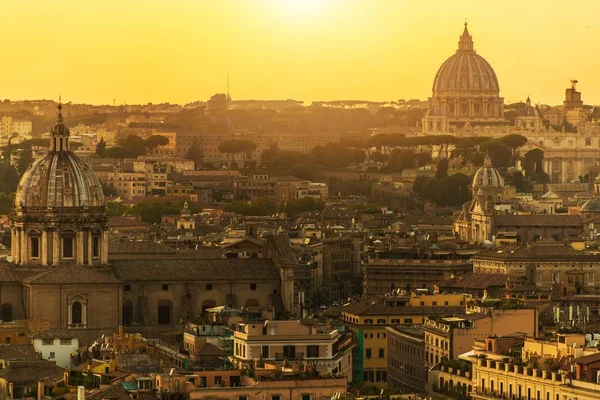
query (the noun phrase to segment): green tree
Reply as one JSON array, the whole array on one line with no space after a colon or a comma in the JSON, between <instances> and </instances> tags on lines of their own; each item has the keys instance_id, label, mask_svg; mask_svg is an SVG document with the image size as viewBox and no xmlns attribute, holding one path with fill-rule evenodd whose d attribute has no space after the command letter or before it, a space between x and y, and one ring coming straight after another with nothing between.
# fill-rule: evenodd
<instances>
[{"instance_id":1,"label":"green tree","mask_svg":"<svg viewBox=\"0 0 600 400\"><path fill-rule=\"evenodd\" d=\"M166 215L179 214L181 210L181 206L174 204L170 201L161 199L152 199L154 200L143 201L139 202L130 209L130 213L133 215L138 215L142 221L155 224L160 223L162 215Z\"/></svg>"},{"instance_id":2,"label":"green tree","mask_svg":"<svg viewBox=\"0 0 600 400\"><path fill-rule=\"evenodd\" d=\"M263 197L248 201L237 201L224 205L224 211L228 212L232 212L246 216L265 216L274 214L277 210L277 205L275 199L268 197Z\"/></svg>"},{"instance_id":3,"label":"green tree","mask_svg":"<svg viewBox=\"0 0 600 400\"><path fill-rule=\"evenodd\" d=\"M170 140L166 137L161 135L153 135L144 140L144 146L147 150L151 152L155 152L160 148L168 145Z\"/></svg>"},{"instance_id":4,"label":"green tree","mask_svg":"<svg viewBox=\"0 0 600 400\"><path fill-rule=\"evenodd\" d=\"M448 176L448 165L449 163L447 159L441 159L438 163L437 165L436 178L440 179Z\"/></svg>"},{"instance_id":5,"label":"green tree","mask_svg":"<svg viewBox=\"0 0 600 400\"><path fill-rule=\"evenodd\" d=\"M322 210L325 208L325 204L323 201L314 199L309 197L304 198L287 202L284 207L284 211L290 216L294 216L300 213L310 211Z\"/></svg>"},{"instance_id":6,"label":"green tree","mask_svg":"<svg viewBox=\"0 0 600 400\"><path fill-rule=\"evenodd\" d=\"M187 151L185 155L186 159L194 161L194 165L195 169L198 169L202 163L202 151L199 144L197 139L194 139L191 145Z\"/></svg>"},{"instance_id":7,"label":"green tree","mask_svg":"<svg viewBox=\"0 0 600 400\"><path fill-rule=\"evenodd\" d=\"M3 163L5 164L0 164L0 192L9 193L15 192L18 185L20 179L18 173L14 167L9 164Z\"/></svg>"},{"instance_id":8,"label":"green tree","mask_svg":"<svg viewBox=\"0 0 600 400\"><path fill-rule=\"evenodd\" d=\"M518 192L522 193L527 191L527 187L525 180L521 171L515 171L511 176L511 182Z\"/></svg>"},{"instance_id":9,"label":"green tree","mask_svg":"<svg viewBox=\"0 0 600 400\"><path fill-rule=\"evenodd\" d=\"M33 158L32 149L30 148L25 148L27 149L23 149L20 151L19 158L17 164L17 170L21 176L28 168L29 166L33 161Z\"/></svg>"},{"instance_id":10,"label":"green tree","mask_svg":"<svg viewBox=\"0 0 600 400\"><path fill-rule=\"evenodd\" d=\"M524 145L528 142L527 138L521 135L515 134L509 134L497 140L510 148L512 152L512 164L515 165L518 158L518 149Z\"/></svg>"},{"instance_id":11,"label":"green tree","mask_svg":"<svg viewBox=\"0 0 600 400\"><path fill-rule=\"evenodd\" d=\"M463 174L454 174L456 175L447 176L439 180L436 185L434 197L435 203L441 206L458 206L469 200L471 196L470 190L471 178Z\"/></svg>"},{"instance_id":12,"label":"green tree","mask_svg":"<svg viewBox=\"0 0 600 400\"><path fill-rule=\"evenodd\" d=\"M539 149L533 149L525 153L523 160L523 167L527 175L531 175L535 173L543 172L543 166L544 152Z\"/></svg>"},{"instance_id":13,"label":"green tree","mask_svg":"<svg viewBox=\"0 0 600 400\"><path fill-rule=\"evenodd\" d=\"M106 149L106 143L104 140L104 138L101 138L96 145L96 155L100 157L105 157Z\"/></svg>"}]
</instances>

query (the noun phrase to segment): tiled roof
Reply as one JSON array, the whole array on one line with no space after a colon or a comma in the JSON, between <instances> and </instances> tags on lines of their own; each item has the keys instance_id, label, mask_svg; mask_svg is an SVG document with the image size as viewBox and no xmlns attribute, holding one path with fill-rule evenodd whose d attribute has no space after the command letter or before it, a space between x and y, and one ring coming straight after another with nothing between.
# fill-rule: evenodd
<instances>
[{"instance_id":1,"label":"tiled roof","mask_svg":"<svg viewBox=\"0 0 600 400\"><path fill-rule=\"evenodd\" d=\"M509 246L496 249L485 250L473 256L472 259L516 260L530 260L534 261L540 259L547 259L555 260L563 259L576 261L579 260L593 260L600 261L600 256L583 251L575 250L572 246L563 244L534 244L526 246Z\"/></svg>"},{"instance_id":2,"label":"tiled roof","mask_svg":"<svg viewBox=\"0 0 600 400\"><path fill-rule=\"evenodd\" d=\"M504 287L509 276L504 274L484 273L472 273L464 276L452 278L438 283L437 285L440 289L442 291L447 288L468 289L486 289L490 287Z\"/></svg>"},{"instance_id":3,"label":"tiled roof","mask_svg":"<svg viewBox=\"0 0 600 400\"><path fill-rule=\"evenodd\" d=\"M130 254L172 254L176 253L175 249L157 242L144 240L145 241L140 241L128 240L124 241L118 240L114 240L109 242L109 254L125 253Z\"/></svg>"},{"instance_id":4,"label":"tiled roof","mask_svg":"<svg viewBox=\"0 0 600 400\"><path fill-rule=\"evenodd\" d=\"M49 329L47 330L41 331L37 333L32 335L33 338L44 339L73 338L77 338L77 335L67 330L57 329Z\"/></svg>"},{"instance_id":5,"label":"tiled roof","mask_svg":"<svg viewBox=\"0 0 600 400\"><path fill-rule=\"evenodd\" d=\"M389 306L385 305L385 299L381 298L376 300L370 299L365 299L349 305L343 308L342 311L348 313L361 316L378 315L397 315L401 316L406 315L451 315L464 312L464 306Z\"/></svg>"},{"instance_id":6,"label":"tiled roof","mask_svg":"<svg viewBox=\"0 0 600 400\"><path fill-rule=\"evenodd\" d=\"M23 281L24 283L38 285L73 284L117 284L122 283L117 279L111 275L109 271L95 267L86 267L74 264L66 264L50 268L47 270L26 278Z\"/></svg>"},{"instance_id":7,"label":"tiled roof","mask_svg":"<svg viewBox=\"0 0 600 400\"><path fill-rule=\"evenodd\" d=\"M600 352L599 352L586 356L574 359L573 362L577 364L585 364L583 365L594 363L600 361Z\"/></svg>"},{"instance_id":8,"label":"tiled roof","mask_svg":"<svg viewBox=\"0 0 600 400\"><path fill-rule=\"evenodd\" d=\"M140 281L192 281L196 280L205 281L227 281L232 279L245 280L276 280L280 279L279 271L271 259L249 259L227 258L225 259L166 259L144 260L113 260L112 265L115 276L127 282Z\"/></svg>"},{"instance_id":9,"label":"tiled roof","mask_svg":"<svg viewBox=\"0 0 600 400\"><path fill-rule=\"evenodd\" d=\"M562 227L566 226L570 227L577 226L582 226L582 221L580 216L576 215L541 214L540 214L535 215L497 215L494 219L494 224L498 227L508 226L513 227L525 226L544 227L549 227L558 226Z\"/></svg>"}]
</instances>

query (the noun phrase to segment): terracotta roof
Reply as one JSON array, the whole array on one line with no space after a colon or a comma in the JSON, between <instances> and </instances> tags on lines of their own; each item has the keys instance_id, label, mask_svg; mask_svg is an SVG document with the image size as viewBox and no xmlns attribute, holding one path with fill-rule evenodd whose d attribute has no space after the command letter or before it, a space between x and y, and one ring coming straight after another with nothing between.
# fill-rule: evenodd
<instances>
[{"instance_id":1,"label":"terracotta roof","mask_svg":"<svg viewBox=\"0 0 600 400\"><path fill-rule=\"evenodd\" d=\"M13 265L5 261L1 261L0 264L0 282L4 283L8 283L11 282L15 283L19 282L19 280L15 274Z\"/></svg>"},{"instance_id":2,"label":"terracotta roof","mask_svg":"<svg viewBox=\"0 0 600 400\"><path fill-rule=\"evenodd\" d=\"M279 270L271 259L249 259L227 258L225 259L166 259L144 260L116 260L111 263L115 276L127 282L140 281L219 281L235 279L242 280L280 280Z\"/></svg>"},{"instance_id":3,"label":"terracotta roof","mask_svg":"<svg viewBox=\"0 0 600 400\"><path fill-rule=\"evenodd\" d=\"M389 306L385 305L385 300L392 300L392 298L381 298L376 300L370 299L362 300L342 308L343 313L344 312L362 316L377 315L396 315L400 316L407 315L451 315L464 312L464 306Z\"/></svg>"},{"instance_id":4,"label":"terracotta roof","mask_svg":"<svg viewBox=\"0 0 600 400\"><path fill-rule=\"evenodd\" d=\"M526 246L517 246L519 247L510 246L494 249L486 250L476 254L472 258L473 260L482 259L507 260L529 260L534 261L539 259L562 260L562 259L576 261L581 260L600 261L600 256L583 251L576 250L571 246L567 244L533 244Z\"/></svg>"},{"instance_id":5,"label":"terracotta roof","mask_svg":"<svg viewBox=\"0 0 600 400\"><path fill-rule=\"evenodd\" d=\"M20 349L15 347L11 345L0 345L0 360L23 359L36 359L40 358L36 355L35 350L32 354L30 351Z\"/></svg>"},{"instance_id":6,"label":"terracotta roof","mask_svg":"<svg viewBox=\"0 0 600 400\"><path fill-rule=\"evenodd\" d=\"M95 392L86 396L86 400L103 400L107 399L126 400L132 400L128 393L121 384L114 384L106 389Z\"/></svg>"},{"instance_id":7,"label":"terracotta roof","mask_svg":"<svg viewBox=\"0 0 600 400\"><path fill-rule=\"evenodd\" d=\"M577 364L585 364L583 365L594 363L600 361L600 352L597 352L597 353L582 357L574 359L573 362Z\"/></svg>"},{"instance_id":8,"label":"terracotta roof","mask_svg":"<svg viewBox=\"0 0 600 400\"><path fill-rule=\"evenodd\" d=\"M452 278L435 284L443 291L447 288L466 289L486 289L492 287L504 287L509 276L504 274L486 273L472 273L464 276Z\"/></svg>"},{"instance_id":9,"label":"terracotta roof","mask_svg":"<svg viewBox=\"0 0 600 400\"><path fill-rule=\"evenodd\" d=\"M119 284L121 282L110 274L109 271L99 269L98 267L87 267L74 264L65 264L50 268L47 270L24 279L23 282L28 284L41 285L70 284Z\"/></svg>"},{"instance_id":10,"label":"terracotta roof","mask_svg":"<svg viewBox=\"0 0 600 400\"><path fill-rule=\"evenodd\" d=\"M123 216L117 216L111 217L108 221L108 227L110 228L121 227L125 226L126 227L142 227L146 228L152 224L135 219Z\"/></svg>"},{"instance_id":11,"label":"terracotta roof","mask_svg":"<svg viewBox=\"0 0 600 400\"><path fill-rule=\"evenodd\" d=\"M76 334L67 330L59 329L49 329L47 330L41 331L35 334L31 335L34 338L43 339L72 338L79 338Z\"/></svg>"},{"instance_id":12,"label":"terracotta roof","mask_svg":"<svg viewBox=\"0 0 600 400\"><path fill-rule=\"evenodd\" d=\"M582 221L580 216L576 215L541 214L540 214L535 215L497 215L494 219L494 224L498 227L509 226L513 227L523 226L546 227L560 226L562 227L567 226L571 227L575 226L579 227L582 226Z\"/></svg>"},{"instance_id":13,"label":"terracotta roof","mask_svg":"<svg viewBox=\"0 0 600 400\"><path fill-rule=\"evenodd\" d=\"M124 241L118 240L114 240L109 242L109 255L114 254L126 253L129 254L172 254L176 253L175 249L163 244L152 241L146 241L148 240L140 241L128 240Z\"/></svg>"}]
</instances>

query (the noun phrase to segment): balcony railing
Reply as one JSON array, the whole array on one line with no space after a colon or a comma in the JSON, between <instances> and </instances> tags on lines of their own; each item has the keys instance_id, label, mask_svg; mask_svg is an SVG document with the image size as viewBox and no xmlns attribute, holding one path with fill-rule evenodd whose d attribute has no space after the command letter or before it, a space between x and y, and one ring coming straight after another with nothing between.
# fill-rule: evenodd
<instances>
[{"instance_id":1,"label":"balcony railing","mask_svg":"<svg viewBox=\"0 0 600 400\"><path fill-rule=\"evenodd\" d=\"M285 359L290 360L302 360L304 357L304 353L298 352L292 355L286 355L283 353L276 353L275 355L276 357L274 358L278 361L281 361Z\"/></svg>"}]
</instances>

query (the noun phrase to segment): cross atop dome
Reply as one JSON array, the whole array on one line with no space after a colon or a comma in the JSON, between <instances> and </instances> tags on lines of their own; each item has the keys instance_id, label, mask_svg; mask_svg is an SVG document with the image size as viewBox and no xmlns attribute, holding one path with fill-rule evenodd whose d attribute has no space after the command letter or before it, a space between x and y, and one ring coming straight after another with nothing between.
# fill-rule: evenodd
<instances>
[{"instance_id":1,"label":"cross atop dome","mask_svg":"<svg viewBox=\"0 0 600 400\"><path fill-rule=\"evenodd\" d=\"M57 107L57 122L51 130L51 151L68 151L68 139L70 132L64 123L62 112L62 103L61 96L59 96L59 101Z\"/></svg>"},{"instance_id":2,"label":"cross atop dome","mask_svg":"<svg viewBox=\"0 0 600 400\"><path fill-rule=\"evenodd\" d=\"M474 51L473 44L472 36L470 35L467 27L468 25L466 21L465 20L464 26L464 30L460 38L458 51Z\"/></svg>"}]
</instances>

